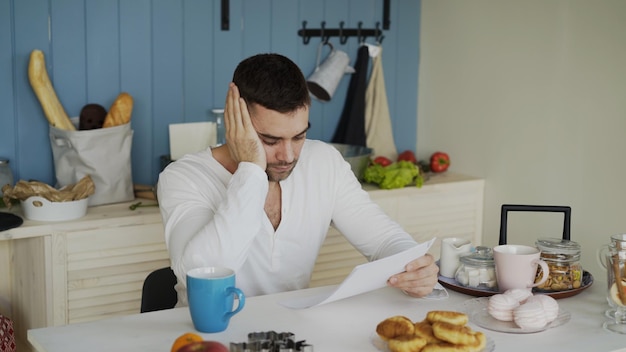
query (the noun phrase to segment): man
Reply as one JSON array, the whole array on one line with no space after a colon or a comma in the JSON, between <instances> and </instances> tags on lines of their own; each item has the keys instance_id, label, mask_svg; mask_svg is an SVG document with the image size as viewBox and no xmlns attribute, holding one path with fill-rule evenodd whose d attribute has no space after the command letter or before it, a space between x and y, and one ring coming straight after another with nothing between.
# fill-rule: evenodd
<instances>
[{"instance_id":1,"label":"man","mask_svg":"<svg viewBox=\"0 0 626 352\"><path fill-rule=\"evenodd\" d=\"M298 289L307 287L319 251L331 222L370 261L389 256L416 245L415 241L372 202L338 151L327 143L306 139L309 122L310 99L305 79L298 67L286 57L275 54L260 54L244 60L237 67L228 90L224 112L227 144L183 157L168 166L159 176L158 195L172 267L178 278L179 304L186 304L185 274L189 269L202 266L224 266L236 270L237 284L247 296L251 296ZM416 297L428 295L436 284L438 268L430 254L407 263L406 271L390 277L388 284Z\"/></svg>"}]
</instances>

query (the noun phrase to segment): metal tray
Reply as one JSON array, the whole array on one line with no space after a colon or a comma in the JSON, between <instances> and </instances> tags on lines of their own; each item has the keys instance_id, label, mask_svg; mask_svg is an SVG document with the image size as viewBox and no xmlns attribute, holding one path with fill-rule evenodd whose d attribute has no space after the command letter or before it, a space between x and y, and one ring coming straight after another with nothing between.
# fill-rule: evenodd
<instances>
[{"instance_id":1,"label":"metal tray","mask_svg":"<svg viewBox=\"0 0 626 352\"><path fill-rule=\"evenodd\" d=\"M450 278L439 276L438 278L441 285L449 289L465 294L477 297L487 297L501 292L495 290L483 289L461 286L454 278ZM532 293L539 294L545 294L557 299L570 297L578 294L593 285L594 279L591 273L583 270L582 286L578 288L569 290L559 291L545 291L534 288Z\"/></svg>"}]
</instances>

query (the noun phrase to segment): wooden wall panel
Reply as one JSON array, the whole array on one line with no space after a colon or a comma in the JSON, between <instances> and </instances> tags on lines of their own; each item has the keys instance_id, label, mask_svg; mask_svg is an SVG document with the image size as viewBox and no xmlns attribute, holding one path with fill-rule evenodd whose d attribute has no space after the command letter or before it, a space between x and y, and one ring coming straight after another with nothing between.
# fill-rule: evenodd
<instances>
[{"instance_id":1,"label":"wooden wall panel","mask_svg":"<svg viewBox=\"0 0 626 352\"><path fill-rule=\"evenodd\" d=\"M0 139L0 157L9 158L17 179L35 179L55 184L47 121L27 79L28 56L33 49L44 50L48 70L60 100L70 116L77 116L86 103L98 103L108 108L120 91L128 91L136 98L132 124L134 132L132 158L133 178L136 183L152 184L156 182L160 168L159 156L169 153L168 124L201 121L209 119L209 111L224 104L228 82L237 63L247 56L261 52L278 52L294 60L307 77L314 71L319 38L312 38L307 46L297 34L305 20L308 28L319 28L323 20L328 28L337 28L342 20L347 28L355 28L361 21L364 28L374 28L382 19L383 0L230 0L230 29L224 32L220 27L220 1L192 0L137 0L129 1L107 0L0 0ZM414 149L416 144L417 84L420 0L393 0L391 4L391 28L385 32L383 61L394 131L399 148ZM327 141L331 139L343 108L350 77L346 75L341 81L331 102L323 103L314 100L310 116L312 127L307 137ZM346 51L354 63L359 42L351 37L343 46L337 38L330 38L335 48ZM329 53L325 47L323 58Z\"/></svg>"}]
</instances>

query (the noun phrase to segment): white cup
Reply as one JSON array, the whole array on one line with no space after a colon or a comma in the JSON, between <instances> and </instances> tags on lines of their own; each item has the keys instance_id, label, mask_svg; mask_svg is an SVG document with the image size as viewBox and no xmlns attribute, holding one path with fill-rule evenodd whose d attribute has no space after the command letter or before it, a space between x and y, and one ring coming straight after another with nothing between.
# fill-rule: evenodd
<instances>
[{"instance_id":1,"label":"white cup","mask_svg":"<svg viewBox=\"0 0 626 352\"><path fill-rule=\"evenodd\" d=\"M549 278L549 268L546 262L540 259L540 250L534 247L522 245L500 245L493 248L497 282L500 293L510 289L531 289L544 283ZM542 267L542 277L540 281L535 283L535 279L538 265Z\"/></svg>"}]
</instances>

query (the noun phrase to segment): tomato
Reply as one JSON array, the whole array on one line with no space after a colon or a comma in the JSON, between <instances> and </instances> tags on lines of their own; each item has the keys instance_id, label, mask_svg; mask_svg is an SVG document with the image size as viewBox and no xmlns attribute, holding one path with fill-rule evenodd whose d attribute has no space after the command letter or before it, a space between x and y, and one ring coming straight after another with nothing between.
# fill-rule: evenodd
<instances>
[{"instance_id":1,"label":"tomato","mask_svg":"<svg viewBox=\"0 0 626 352\"><path fill-rule=\"evenodd\" d=\"M407 161L412 163L417 164L417 159L414 153L410 150L406 150L398 155L398 161Z\"/></svg>"},{"instance_id":2,"label":"tomato","mask_svg":"<svg viewBox=\"0 0 626 352\"><path fill-rule=\"evenodd\" d=\"M389 158L382 156L377 156L373 161L373 163L378 164L384 167L388 166L388 165L392 164L392 162Z\"/></svg>"},{"instance_id":3,"label":"tomato","mask_svg":"<svg viewBox=\"0 0 626 352\"><path fill-rule=\"evenodd\" d=\"M449 155L443 152L436 152L431 155L430 162L430 170L435 173L438 173L446 171L450 165L450 160Z\"/></svg>"}]
</instances>

